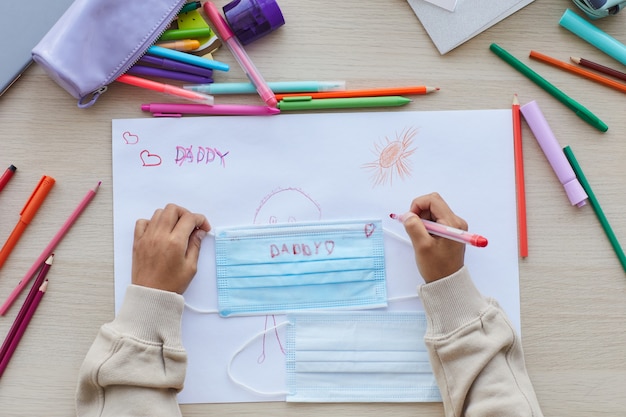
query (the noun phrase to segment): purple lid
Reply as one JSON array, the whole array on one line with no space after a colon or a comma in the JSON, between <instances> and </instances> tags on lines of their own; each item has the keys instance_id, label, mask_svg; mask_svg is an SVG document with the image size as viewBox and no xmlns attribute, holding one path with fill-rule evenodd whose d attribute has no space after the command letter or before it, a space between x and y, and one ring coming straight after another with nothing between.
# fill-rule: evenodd
<instances>
[{"instance_id":1,"label":"purple lid","mask_svg":"<svg viewBox=\"0 0 626 417\"><path fill-rule=\"evenodd\" d=\"M282 26L285 22L281 11L275 0L234 0L223 7L224 14L227 21L236 36L243 45L248 44L260 38Z\"/></svg>"}]
</instances>

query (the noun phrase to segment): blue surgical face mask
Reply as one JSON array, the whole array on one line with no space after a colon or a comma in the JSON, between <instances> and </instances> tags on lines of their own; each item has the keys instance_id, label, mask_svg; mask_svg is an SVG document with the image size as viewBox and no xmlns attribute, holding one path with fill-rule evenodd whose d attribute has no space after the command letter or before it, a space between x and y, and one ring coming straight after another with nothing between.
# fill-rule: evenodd
<instances>
[{"instance_id":1,"label":"blue surgical face mask","mask_svg":"<svg viewBox=\"0 0 626 417\"><path fill-rule=\"evenodd\" d=\"M232 381L240 386L258 394L271 395L286 395L287 402L441 402L441 396L429 360L427 350L423 341L427 325L424 312L374 312L370 311L352 312L301 312L288 314L286 321L276 327L287 325L286 346L286 391L269 392L260 387L252 387L241 382L233 376L229 363L228 374ZM231 361L255 339L257 335L235 353Z\"/></svg>"},{"instance_id":2,"label":"blue surgical face mask","mask_svg":"<svg viewBox=\"0 0 626 417\"><path fill-rule=\"evenodd\" d=\"M219 314L224 317L240 315L276 314L305 309L356 309L381 307L386 306L386 289L382 222L377 221L351 221L309 222L236 227L217 230L215 239L218 306Z\"/></svg>"}]
</instances>

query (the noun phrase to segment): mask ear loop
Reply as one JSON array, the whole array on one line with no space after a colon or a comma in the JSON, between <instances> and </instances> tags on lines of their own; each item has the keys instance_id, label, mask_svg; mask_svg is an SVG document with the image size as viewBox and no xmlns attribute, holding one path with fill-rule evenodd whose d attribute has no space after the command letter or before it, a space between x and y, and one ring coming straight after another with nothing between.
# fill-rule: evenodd
<instances>
[{"instance_id":1,"label":"mask ear loop","mask_svg":"<svg viewBox=\"0 0 626 417\"><path fill-rule=\"evenodd\" d=\"M274 331L290 323L289 321L285 321L274 326L267 328L253 336L242 345L239 349L235 351L228 364L227 369L227 374L230 380L237 385L253 393L268 396L288 395L288 391L263 391L255 389L237 379L232 373L232 364L237 356L244 350L250 346L255 340L263 336L270 331Z\"/></svg>"},{"instance_id":2,"label":"mask ear loop","mask_svg":"<svg viewBox=\"0 0 626 417\"><path fill-rule=\"evenodd\" d=\"M408 239L400 235L393 231L383 227L383 232L400 242L408 245L412 247L412 242ZM415 294L409 295L400 296L389 298L386 300L390 302L416 298L419 299L419 294L416 292Z\"/></svg>"},{"instance_id":3,"label":"mask ear loop","mask_svg":"<svg viewBox=\"0 0 626 417\"><path fill-rule=\"evenodd\" d=\"M218 314L219 312L217 309L209 310L202 309L189 304L186 301L184 304L185 308L186 307L190 310L200 314Z\"/></svg>"}]
</instances>

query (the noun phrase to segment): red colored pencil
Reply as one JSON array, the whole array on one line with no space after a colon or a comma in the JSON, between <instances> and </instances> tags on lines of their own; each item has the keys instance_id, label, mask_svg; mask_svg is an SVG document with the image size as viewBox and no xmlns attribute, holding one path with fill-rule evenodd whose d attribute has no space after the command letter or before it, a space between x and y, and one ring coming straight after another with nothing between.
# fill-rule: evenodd
<instances>
[{"instance_id":1,"label":"red colored pencil","mask_svg":"<svg viewBox=\"0 0 626 417\"><path fill-rule=\"evenodd\" d=\"M519 251L521 257L528 257L527 227L524 173L523 163L522 140L521 122L520 111L520 106L517 94L515 94L513 100L512 108L513 124L514 148L515 171L517 194L518 228L519 232Z\"/></svg>"},{"instance_id":2,"label":"red colored pencil","mask_svg":"<svg viewBox=\"0 0 626 417\"><path fill-rule=\"evenodd\" d=\"M588 60L583 58L577 57L570 57L571 61L581 66L589 68L610 76L612 76L621 80L626 81L626 73L617 70Z\"/></svg>"},{"instance_id":3,"label":"red colored pencil","mask_svg":"<svg viewBox=\"0 0 626 417\"><path fill-rule=\"evenodd\" d=\"M47 288L47 281L46 276L52 264L53 256L52 254L45 262L41 269L12 326L0 350L0 377L1 377L18 345Z\"/></svg>"}]
</instances>

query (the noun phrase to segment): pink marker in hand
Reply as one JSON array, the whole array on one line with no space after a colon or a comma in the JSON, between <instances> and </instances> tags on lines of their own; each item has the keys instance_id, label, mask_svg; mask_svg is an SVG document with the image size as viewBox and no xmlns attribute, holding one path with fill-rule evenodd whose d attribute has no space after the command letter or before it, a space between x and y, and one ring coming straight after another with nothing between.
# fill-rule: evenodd
<instances>
[{"instance_id":1,"label":"pink marker in hand","mask_svg":"<svg viewBox=\"0 0 626 417\"><path fill-rule=\"evenodd\" d=\"M472 245L478 247L487 247L488 241L485 237L446 225L424 219L421 219L429 233L438 236L459 242ZM410 217L418 217L414 212L408 212L406 214L400 215L393 213L389 214L390 218L403 222Z\"/></svg>"}]
</instances>

